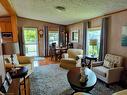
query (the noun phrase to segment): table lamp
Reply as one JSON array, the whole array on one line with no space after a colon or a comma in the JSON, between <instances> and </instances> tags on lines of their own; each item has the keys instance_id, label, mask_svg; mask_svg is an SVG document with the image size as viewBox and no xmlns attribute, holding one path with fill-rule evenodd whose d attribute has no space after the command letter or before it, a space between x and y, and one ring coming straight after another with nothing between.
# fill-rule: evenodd
<instances>
[{"instance_id":1,"label":"table lamp","mask_svg":"<svg viewBox=\"0 0 127 95\"><path fill-rule=\"evenodd\" d=\"M97 44L97 39L90 39L90 44L92 47L92 55L90 56L94 56L95 55L94 50L94 48Z\"/></svg>"},{"instance_id":2,"label":"table lamp","mask_svg":"<svg viewBox=\"0 0 127 95\"><path fill-rule=\"evenodd\" d=\"M13 54L19 54L19 47L18 43L14 42L8 42L10 43L5 43L1 44L3 45L3 54L6 55L10 55L11 60L13 65L14 65Z\"/></svg>"}]
</instances>

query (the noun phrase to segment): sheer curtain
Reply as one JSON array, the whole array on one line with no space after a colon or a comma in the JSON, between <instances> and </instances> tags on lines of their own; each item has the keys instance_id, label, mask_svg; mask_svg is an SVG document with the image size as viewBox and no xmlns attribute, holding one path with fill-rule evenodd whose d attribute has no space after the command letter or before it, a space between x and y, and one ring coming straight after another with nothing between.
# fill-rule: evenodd
<instances>
[{"instance_id":1,"label":"sheer curtain","mask_svg":"<svg viewBox=\"0 0 127 95\"><path fill-rule=\"evenodd\" d=\"M86 53L86 48L87 36L88 23L88 21L84 21L83 26L83 55L87 54Z\"/></svg>"},{"instance_id":2,"label":"sheer curtain","mask_svg":"<svg viewBox=\"0 0 127 95\"><path fill-rule=\"evenodd\" d=\"M24 47L24 43L23 32L23 28L19 27L21 28L18 28L18 32L19 30L18 34L19 46L20 51L20 55L23 55L21 56L25 55L25 54L24 50L25 52Z\"/></svg>"},{"instance_id":3,"label":"sheer curtain","mask_svg":"<svg viewBox=\"0 0 127 95\"><path fill-rule=\"evenodd\" d=\"M48 56L48 26L44 26L44 52L45 50L44 55L44 56Z\"/></svg>"},{"instance_id":4,"label":"sheer curtain","mask_svg":"<svg viewBox=\"0 0 127 95\"><path fill-rule=\"evenodd\" d=\"M110 17L105 17L107 18L103 18L102 21L101 35L100 38L101 36L100 41L100 46L99 55L99 59L100 61L104 60L105 55L107 52L107 39L109 28L109 21Z\"/></svg>"}]
</instances>

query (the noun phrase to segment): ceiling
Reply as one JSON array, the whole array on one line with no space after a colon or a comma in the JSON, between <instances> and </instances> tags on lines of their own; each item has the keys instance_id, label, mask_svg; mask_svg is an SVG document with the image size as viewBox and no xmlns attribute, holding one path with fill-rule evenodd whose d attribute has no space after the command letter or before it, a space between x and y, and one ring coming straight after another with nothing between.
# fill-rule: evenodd
<instances>
[{"instance_id":1,"label":"ceiling","mask_svg":"<svg viewBox=\"0 0 127 95\"><path fill-rule=\"evenodd\" d=\"M9 1L13 7L16 12L18 16L33 19L40 20L54 23L66 25L81 21L81 20L88 19L99 16L104 15L108 13L114 12L119 10L126 9L127 7L127 0L9 0ZM56 6L63 6L67 9L65 11L61 11L61 12L55 9Z\"/></svg>"},{"instance_id":2,"label":"ceiling","mask_svg":"<svg viewBox=\"0 0 127 95\"><path fill-rule=\"evenodd\" d=\"M8 16L9 14L8 13L1 4L0 2L0 14L1 18L3 16Z\"/></svg>"}]
</instances>

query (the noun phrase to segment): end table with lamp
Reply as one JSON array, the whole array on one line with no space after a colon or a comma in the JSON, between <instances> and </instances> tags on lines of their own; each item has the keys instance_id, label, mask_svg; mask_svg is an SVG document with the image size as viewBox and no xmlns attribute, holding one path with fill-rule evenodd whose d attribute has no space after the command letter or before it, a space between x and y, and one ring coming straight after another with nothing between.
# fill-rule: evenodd
<instances>
[{"instance_id":1,"label":"end table with lamp","mask_svg":"<svg viewBox=\"0 0 127 95\"><path fill-rule=\"evenodd\" d=\"M10 74L13 79L18 78L23 78L24 82L23 82L25 93L25 95L26 95L26 87L25 76L27 75L28 69L28 68L21 66L23 67L18 66L20 67L15 66L14 58L12 57L14 57L13 54L19 54L19 47L18 43L12 42L8 42L10 43L5 43L1 44L3 45L3 54L6 55L10 55L12 65L14 65L11 70L10 73ZM21 83L20 84L21 86Z\"/></svg>"}]
</instances>

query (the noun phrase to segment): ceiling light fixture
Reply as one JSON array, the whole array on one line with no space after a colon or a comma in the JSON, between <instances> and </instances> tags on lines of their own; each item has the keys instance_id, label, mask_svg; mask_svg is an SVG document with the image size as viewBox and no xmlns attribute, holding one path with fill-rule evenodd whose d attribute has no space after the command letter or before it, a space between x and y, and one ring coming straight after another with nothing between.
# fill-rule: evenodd
<instances>
[{"instance_id":1,"label":"ceiling light fixture","mask_svg":"<svg viewBox=\"0 0 127 95\"><path fill-rule=\"evenodd\" d=\"M61 6L56 6L55 8L60 12L65 11L65 7Z\"/></svg>"}]
</instances>

